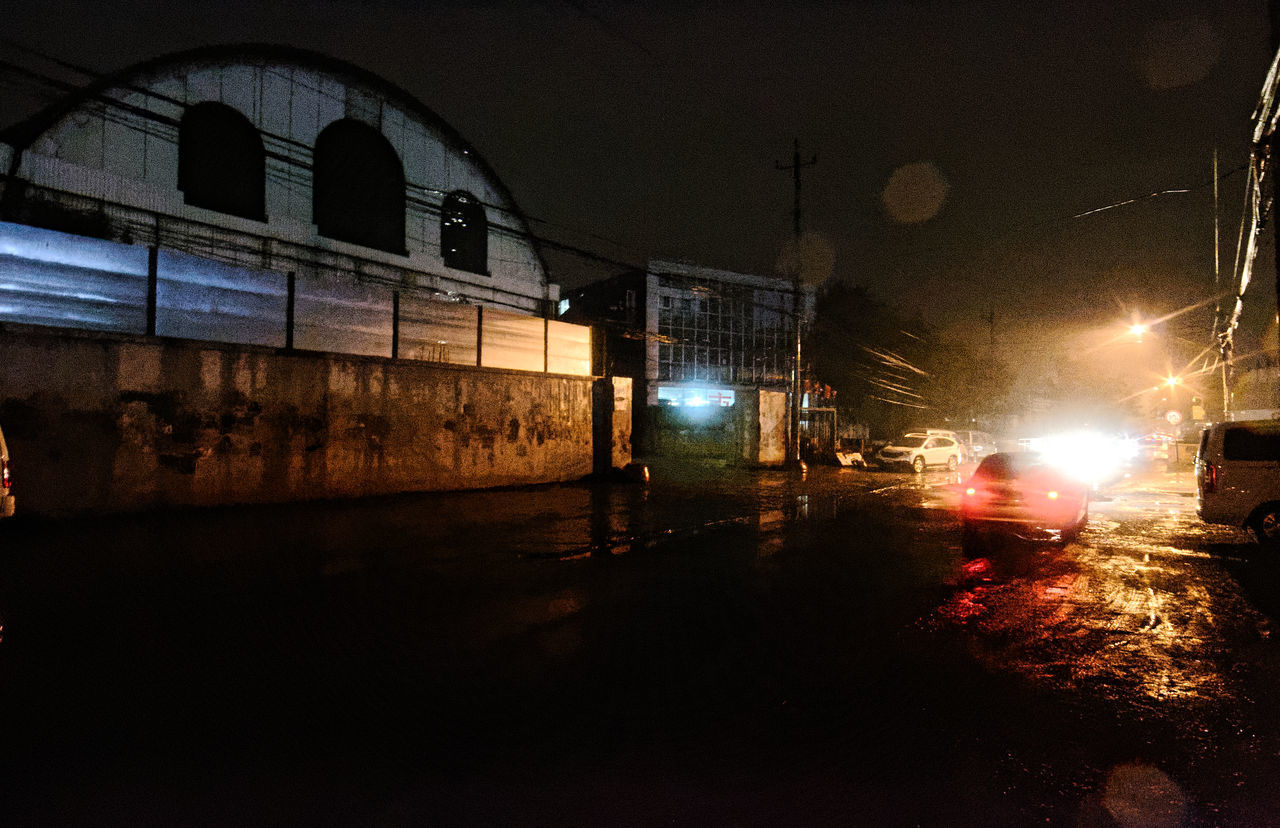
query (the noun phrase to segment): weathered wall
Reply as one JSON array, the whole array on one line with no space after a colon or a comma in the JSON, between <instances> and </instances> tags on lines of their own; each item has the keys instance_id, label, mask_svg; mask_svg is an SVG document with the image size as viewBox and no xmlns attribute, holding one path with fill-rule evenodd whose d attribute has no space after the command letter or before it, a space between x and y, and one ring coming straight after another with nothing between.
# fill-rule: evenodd
<instances>
[{"instance_id":1,"label":"weathered wall","mask_svg":"<svg viewBox=\"0 0 1280 828\"><path fill-rule=\"evenodd\" d=\"M610 445L611 463L613 468L618 469L624 468L632 462L632 424L633 380L628 377L611 377L613 392L613 407L612 430Z\"/></svg>"},{"instance_id":2,"label":"weathered wall","mask_svg":"<svg viewBox=\"0 0 1280 828\"><path fill-rule=\"evenodd\" d=\"M739 389L734 405L691 408L662 405L644 406L638 411L648 439L639 452L663 457L719 461L757 466L780 466L786 463L787 393L761 389Z\"/></svg>"},{"instance_id":3,"label":"weathered wall","mask_svg":"<svg viewBox=\"0 0 1280 828\"><path fill-rule=\"evenodd\" d=\"M757 462L763 465L781 465L786 462L787 418L787 394L783 392L760 390L759 395L759 409L758 413L759 433L759 442Z\"/></svg>"},{"instance_id":4,"label":"weathered wall","mask_svg":"<svg viewBox=\"0 0 1280 828\"><path fill-rule=\"evenodd\" d=\"M591 378L503 371L263 348L5 325L0 327L0 422L9 441L21 511L25 514L139 510L156 506L267 502L413 491L476 488L576 479L591 472Z\"/></svg>"}]
</instances>

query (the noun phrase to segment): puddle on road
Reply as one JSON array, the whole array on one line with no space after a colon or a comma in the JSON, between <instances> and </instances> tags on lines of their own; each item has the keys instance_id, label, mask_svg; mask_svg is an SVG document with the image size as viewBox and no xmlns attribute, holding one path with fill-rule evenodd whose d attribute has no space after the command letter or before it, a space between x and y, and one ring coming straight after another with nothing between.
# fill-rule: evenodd
<instances>
[{"instance_id":1,"label":"puddle on road","mask_svg":"<svg viewBox=\"0 0 1280 828\"><path fill-rule=\"evenodd\" d=\"M795 525L838 518L864 494L865 487L806 484L806 480L779 473L761 485L745 488L727 487L709 497L705 491L697 496L654 492L644 487L620 487L607 484L564 490L554 517L539 525L522 526L517 554L523 559L573 561L599 556L626 556L671 542L713 537L724 530L748 530L756 534L757 557L769 557L784 546L787 534Z\"/></svg>"}]
</instances>

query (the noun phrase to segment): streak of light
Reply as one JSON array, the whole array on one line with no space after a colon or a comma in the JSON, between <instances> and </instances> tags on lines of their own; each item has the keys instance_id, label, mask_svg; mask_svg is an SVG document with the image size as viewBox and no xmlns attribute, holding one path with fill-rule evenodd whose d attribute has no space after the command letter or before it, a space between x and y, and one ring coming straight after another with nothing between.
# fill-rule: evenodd
<instances>
[{"instance_id":1,"label":"streak of light","mask_svg":"<svg viewBox=\"0 0 1280 828\"><path fill-rule=\"evenodd\" d=\"M904 401L894 400L873 395L871 395L871 398L887 403L922 409L929 409L930 406L923 404L917 404Z\"/></svg>"},{"instance_id":2,"label":"streak of light","mask_svg":"<svg viewBox=\"0 0 1280 828\"><path fill-rule=\"evenodd\" d=\"M928 372L918 368L899 355L889 351L879 351L863 344L863 349L871 354L881 360L883 364L905 368L921 376L928 376Z\"/></svg>"},{"instance_id":3,"label":"streak of light","mask_svg":"<svg viewBox=\"0 0 1280 828\"><path fill-rule=\"evenodd\" d=\"M868 379L868 382L872 384L893 392L899 393L916 399L923 400L923 396L910 390L906 387L873 377Z\"/></svg>"},{"instance_id":4,"label":"streak of light","mask_svg":"<svg viewBox=\"0 0 1280 828\"><path fill-rule=\"evenodd\" d=\"M1176 188L1157 191L1146 195L1128 199L1101 207L1092 209L1069 217L1073 219L1084 217L1144 200L1168 194L1179 194L1191 192L1185 188Z\"/></svg>"}]
</instances>

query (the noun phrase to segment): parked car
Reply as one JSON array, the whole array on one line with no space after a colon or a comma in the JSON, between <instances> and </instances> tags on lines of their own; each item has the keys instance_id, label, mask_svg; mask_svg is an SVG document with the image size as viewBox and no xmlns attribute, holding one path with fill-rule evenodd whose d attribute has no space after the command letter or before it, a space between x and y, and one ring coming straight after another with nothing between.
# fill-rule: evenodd
<instances>
[{"instance_id":1,"label":"parked car","mask_svg":"<svg viewBox=\"0 0 1280 828\"><path fill-rule=\"evenodd\" d=\"M1167 464L1176 454L1176 436L1163 432L1152 432L1139 437L1137 441L1138 447L1136 459L1139 463L1150 466Z\"/></svg>"},{"instance_id":2,"label":"parked car","mask_svg":"<svg viewBox=\"0 0 1280 828\"><path fill-rule=\"evenodd\" d=\"M957 430L955 434L958 441L964 446L967 460L979 462L987 456L997 451L995 439L989 433L975 430Z\"/></svg>"},{"instance_id":3,"label":"parked car","mask_svg":"<svg viewBox=\"0 0 1280 828\"><path fill-rule=\"evenodd\" d=\"M1268 420L1214 423L1202 431L1195 463L1197 490L1197 512L1204 522L1230 525L1249 529L1260 543L1272 547L1280 547L1280 422Z\"/></svg>"},{"instance_id":4,"label":"parked car","mask_svg":"<svg viewBox=\"0 0 1280 828\"><path fill-rule=\"evenodd\" d=\"M0 430L0 518L12 517L15 511L16 501L12 488L13 480L11 472L9 454L2 430Z\"/></svg>"},{"instance_id":5,"label":"parked car","mask_svg":"<svg viewBox=\"0 0 1280 828\"><path fill-rule=\"evenodd\" d=\"M963 449L951 432L940 430L929 430L929 432L915 432L906 434L882 448L874 457L881 466L909 466L917 473L922 473L928 466L943 466L953 471L960 465Z\"/></svg>"},{"instance_id":6,"label":"parked car","mask_svg":"<svg viewBox=\"0 0 1280 828\"><path fill-rule=\"evenodd\" d=\"M996 452L985 457L963 488L961 517L966 548L993 534L1008 535L1028 540L1071 541L1082 531L1088 521L1089 487L1047 462L1041 454L1033 452Z\"/></svg>"}]
</instances>

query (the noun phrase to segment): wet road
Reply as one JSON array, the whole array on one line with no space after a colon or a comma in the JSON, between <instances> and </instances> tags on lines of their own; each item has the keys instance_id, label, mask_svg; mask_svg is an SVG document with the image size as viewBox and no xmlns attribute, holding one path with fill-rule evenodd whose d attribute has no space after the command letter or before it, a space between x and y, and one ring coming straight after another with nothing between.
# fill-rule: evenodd
<instances>
[{"instance_id":1,"label":"wet road","mask_svg":"<svg viewBox=\"0 0 1280 828\"><path fill-rule=\"evenodd\" d=\"M6 735L0 791L7 822L93 824L656 824L815 824L877 821L890 824L1258 824L1273 821L1280 798L1271 783L1280 769L1280 723L1274 715L1280 657L1271 633L1280 604L1280 566L1258 555L1241 533L1199 525L1185 474L1133 479L1093 503L1088 530L1066 548L1009 546L974 560L962 551L953 506L959 477L815 468L804 481L788 474L657 468L652 486L582 484L522 490L0 526L0 722Z\"/></svg>"}]
</instances>

